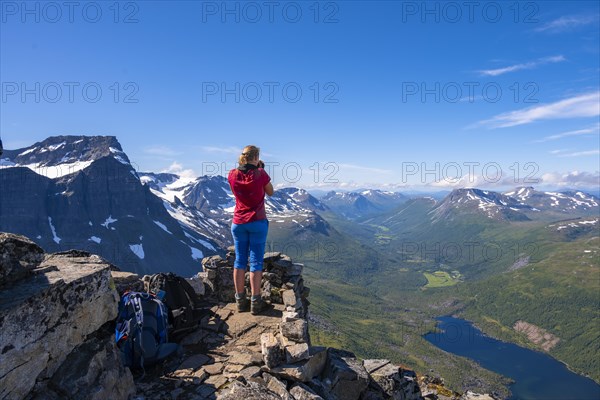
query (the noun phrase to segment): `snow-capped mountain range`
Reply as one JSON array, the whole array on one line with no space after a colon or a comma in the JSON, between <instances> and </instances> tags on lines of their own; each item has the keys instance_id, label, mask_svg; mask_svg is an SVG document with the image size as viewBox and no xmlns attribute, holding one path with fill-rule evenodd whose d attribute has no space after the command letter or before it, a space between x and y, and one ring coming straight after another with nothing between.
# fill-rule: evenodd
<instances>
[{"instance_id":1,"label":"snow-capped mountain range","mask_svg":"<svg viewBox=\"0 0 600 400\"><path fill-rule=\"evenodd\" d=\"M2 183L0 202L0 231L19 233L33 238L49 252L75 248L97 253L125 269L140 273L169 270L188 276L200 270L200 260L205 256L224 252L231 243L230 225L235 203L235 199L225 178L221 176L208 176L189 178L167 173L137 173L115 137L105 136L59 136L49 138L26 148L5 151L0 162L0 179ZM275 225L292 226L297 230L328 229L328 224L313 210L322 207L319 201L301 189L279 191L265 200L269 218Z\"/></svg>"},{"instance_id":2,"label":"snow-capped mountain range","mask_svg":"<svg viewBox=\"0 0 600 400\"><path fill-rule=\"evenodd\" d=\"M229 230L235 207L235 198L227 181L223 176L203 176L195 179L182 177L171 174L139 173L141 181L149 186L153 193L164 201L165 206L171 215L178 220L216 232L223 238L230 238ZM323 223L322 218L314 211L326 209L319 201L303 189L291 188L276 190L273 196L265 198L265 208L271 222L278 224L294 224L300 227L313 226L316 222Z\"/></svg>"},{"instance_id":3,"label":"snow-capped mountain range","mask_svg":"<svg viewBox=\"0 0 600 400\"><path fill-rule=\"evenodd\" d=\"M169 270L185 275L190 275L200 270L200 259L205 256L224 252L231 243L230 227L235 201L227 180L221 176L186 177L167 173L137 172L115 137L107 136L56 136L22 149L6 150L0 160L0 231L19 233L35 239L49 252L77 248L97 253L125 269L141 273ZM567 219L572 217L598 216L600 200L596 197L580 191L540 192L528 186L504 193L477 189L456 189L440 201L429 199L431 206L429 213L433 220L460 218L464 215L507 221L524 221L543 218ZM352 192L329 192L319 200L302 188L282 188L265 201L271 229L285 228L287 234L298 238L317 233L328 235L332 228L323 216L333 213L351 220L384 213L391 215L410 198L400 193L369 189Z\"/></svg>"},{"instance_id":4,"label":"snow-capped mountain range","mask_svg":"<svg viewBox=\"0 0 600 400\"><path fill-rule=\"evenodd\" d=\"M494 220L519 221L548 218L560 218L566 215L597 215L600 211L600 199L592 195L580 191L546 192L537 191L531 187L519 187L512 191L502 193L472 188L455 189L434 207L430 213L434 219L451 218L461 214L471 214L478 213Z\"/></svg>"}]
</instances>

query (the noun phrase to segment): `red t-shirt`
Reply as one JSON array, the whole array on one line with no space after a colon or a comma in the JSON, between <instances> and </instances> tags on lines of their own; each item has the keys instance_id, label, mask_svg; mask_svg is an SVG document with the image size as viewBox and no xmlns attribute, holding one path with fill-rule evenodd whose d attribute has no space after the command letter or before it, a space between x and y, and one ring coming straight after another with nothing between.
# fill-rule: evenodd
<instances>
[{"instance_id":1,"label":"red t-shirt","mask_svg":"<svg viewBox=\"0 0 600 400\"><path fill-rule=\"evenodd\" d=\"M228 181L235 196L236 202L233 219L233 224L242 224L264 219L267 219L264 203L264 198L265 194L264 187L272 180L265 170L250 164L246 164L238 169L233 169L229 172Z\"/></svg>"}]
</instances>

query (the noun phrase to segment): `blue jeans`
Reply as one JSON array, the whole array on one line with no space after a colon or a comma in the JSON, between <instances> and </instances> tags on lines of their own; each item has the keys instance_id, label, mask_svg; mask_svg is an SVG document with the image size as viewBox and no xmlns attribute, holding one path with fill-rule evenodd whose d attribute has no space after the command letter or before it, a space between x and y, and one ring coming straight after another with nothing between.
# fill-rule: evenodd
<instances>
[{"instance_id":1,"label":"blue jeans","mask_svg":"<svg viewBox=\"0 0 600 400\"><path fill-rule=\"evenodd\" d=\"M263 219L243 224L236 224L232 223L231 230L234 241L236 257L234 267L238 269L246 269L249 260L251 272L262 271L263 265L264 254L269 223L267 219Z\"/></svg>"}]
</instances>

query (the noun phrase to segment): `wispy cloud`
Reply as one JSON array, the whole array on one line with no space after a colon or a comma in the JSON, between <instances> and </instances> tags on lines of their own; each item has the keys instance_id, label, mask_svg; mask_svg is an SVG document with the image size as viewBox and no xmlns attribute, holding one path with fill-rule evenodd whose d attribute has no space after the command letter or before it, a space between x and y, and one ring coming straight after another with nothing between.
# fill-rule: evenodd
<instances>
[{"instance_id":1,"label":"wispy cloud","mask_svg":"<svg viewBox=\"0 0 600 400\"><path fill-rule=\"evenodd\" d=\"M339 164L337 165L341 168L348 169L358 171L373 173L384 174L390 174L393 172L390 170L376 168L357 165L351 164Z\"/></svg>"},{"instance_id":2,"label":"wispy cloud","mask_svg":"<svg viewBox=\"0 0 600 400\"><path fill-rule=\"evenodd\" d=\"M538 143L557 140L567 137L586 135L594 135L600 133L600 124L597 124L593 127L585 128L576 130L568 131L558 134L547 136L541 139L533 141L534 143Z\"/></svg>"},{"instance_id":3,"label":"wispy cloud","mask_svg":"<svg viewBox=\"0 0 600 400\"><path fill-rule=\"evenodd\" d=\"M205 152L208 153L215 153L236 154L240 154L242 150L242 148L230 146L226 147L206 146L201 146L200 149Z\"/></svg>"},{"instance_id":4,"label":"wispy cloud","mask_svg":"<svg viewBox=\"0 0 600 400\"><path fill-rule=\"evenodd\" d=\"M471 128L481 126L485 126L491 129L510 127L527 124L542 120L559 119L590 117L596 117L600 115L600 91L597 91L572 97L552 103L541 105L504 113L497 115L490 119L481 121L469 127Z\"/></svg>"},{"instance_id":5,"label":"wispy cloud","mask_svg":"<svg viewBox=\"0 0 600 400\"><path fill-rule=\"evenodd\" d=\"M143 151L145 154L161 156L166 157L170 157L182 154L166 146L163 146L159 145L157 146L152 146L144 148Z\"/></svg>"},{"instance_id":6,"label":"wispy cloud","mask_svg":"<svg viewBox=\"0 0 600 400\"><path fill-rule=\"evenodd\" d=\"M568 151L570 151L570 149L558 149L550 151L549 152L549 153L554 155L564 153Z\"/></svg>"},{"instance_id":7,"label":"wispy cloud","mask_svg":"<svg viewBox=\"0 0 600 400\"><path fill-rule=\"evenodd\" d=\"M506 174L503 178L501 175L498 179L491 180L490 177L481 174L471 173L456 179L454 178L448 178L437 180L430 182L426 182L424 186L428 187L444 189L469 188L501 188L514 187L534 184L536 185L540 182L540 178L522 177L517 177Z\"/></svg>"},{"instance_id":8,"label":"wispy cloud","mask_svg":"<svg viewBox=\"0 0 600 400\"><path fill-rule=\"evenodd\" d=\"M524 63L516 64L510 66L494 69L483 70L477 71L483 76L498 76L504 74L521 70L529 69L533 69L541 65L552 63L556 63L566 61L566 57L560 55L554 56L541 58L534 61Z\"/></svg>"},{"instance_id":9,"label":"wispy cloud","mask_svg":"<svg viewBox=\"0 0 600 400\"><path fill-rule=\"evenodd\" d=\"M597 150L591 150L575 152L563 154L559 154L559 157L584 157L589 156L600 155L600 149L595 149Z\"/></svg>"},{"instance_id":10,"label":"wispy cloud","mask_svg":"<svg viewBox=\"0 0 600 400\"><path fill-rule=\"evenodd\" d=\"M581 15L579 16L563 16L559 18L542 25L533 30L537 32L556 33L566 31L574 28L586 25L593 23L598 20L598 16L588 15L585 16Z\"/></svg>"}]
</instances>

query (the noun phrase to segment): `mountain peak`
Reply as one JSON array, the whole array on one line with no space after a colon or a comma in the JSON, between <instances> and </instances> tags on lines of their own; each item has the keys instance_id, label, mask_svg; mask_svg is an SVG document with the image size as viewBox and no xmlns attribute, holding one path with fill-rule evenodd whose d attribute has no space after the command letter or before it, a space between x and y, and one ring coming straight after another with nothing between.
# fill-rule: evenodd
<instances>
[{"instance_id":1,"label":"mountain peak","mask_svg":"<svg viewBox=\"0 0 600 400\"><path fill-rule=\"evenodd\" d=\"M115 136L85 136L62 135L50 137L29 147L13 150L5 150L3 164L10 166L20 166L27 167L39 173L38 170L44 170L49 167L53 168L51 177L59 177L88 167L92 162L105 157L112 157L123 164L129 165L130 161Z\"/></svg>"},{"instance_id":2,"label":"mountain peak","mask_svg":"<svg viewBox=\"0 0 600 400\"><path fill-rule=\"evenodd\" d=\"M496 220L528 220L529 218L521 212L531 208L521 203L514 197L496 192L474 188L461 188L459 189L454 189L436 208L435 216L439 217L446 217L452 213L458 212L463 213L471 213L475 212L482 213L489 218Z\"/></svg>"}]
</instances>

